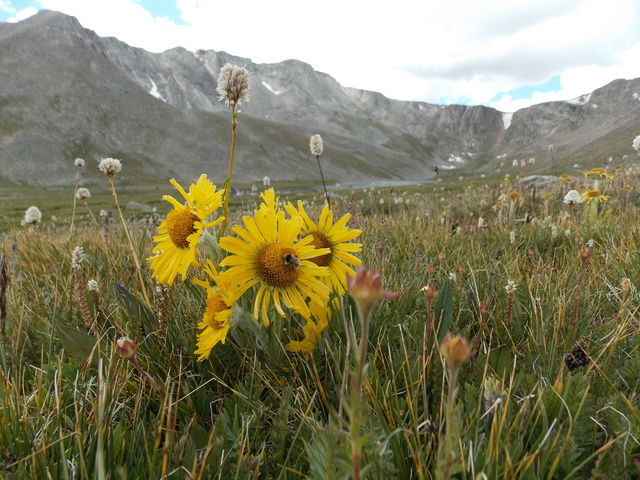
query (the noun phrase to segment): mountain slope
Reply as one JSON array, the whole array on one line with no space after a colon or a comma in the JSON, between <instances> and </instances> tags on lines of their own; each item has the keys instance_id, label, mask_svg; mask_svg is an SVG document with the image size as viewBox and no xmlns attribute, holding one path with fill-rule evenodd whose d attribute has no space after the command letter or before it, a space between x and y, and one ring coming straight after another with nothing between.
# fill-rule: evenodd
<instances>
[{"instance_id":1,"label":"mountain slope","mask_svg":"<svg viewBox=\"0 0 640 480\"><path fill-rule=\"evenodd\" d=\"M226 176L230 138L230 111L217 98L215 91L219 70L227 61L246 66L251 73L251 101L242 105L234 177L238 181L259 181L265 174L276 180L318 180L308 149L308 138L318 132L325 138L324 173L332 181L393 178L429 178L436 167L470 166L475 171L492 171L504 156L545 158L549 143L557 146L556 160L560 163L599 163L603 157L630 154L630 143L640 122L640 80L617 81L594 92L582 102L552 102L517 111L507 123L503 113L483 106L444 106L389 100L381 94L343 87L328 75L315 71L303 62L291 60L275 64L259 64L221 52L173 49L157 54L129 46L113 38L102 38L81 26L76 19L57 12L44 11L17 24L0 24L0 143L0 177L35 185L70 184L73 159L79 156L93 162L106 155L123 159L122 181L176 178L188 182L204 171L220 185ZM89 163L88 180L100 175Z\"/></svg>"}]
</instances>

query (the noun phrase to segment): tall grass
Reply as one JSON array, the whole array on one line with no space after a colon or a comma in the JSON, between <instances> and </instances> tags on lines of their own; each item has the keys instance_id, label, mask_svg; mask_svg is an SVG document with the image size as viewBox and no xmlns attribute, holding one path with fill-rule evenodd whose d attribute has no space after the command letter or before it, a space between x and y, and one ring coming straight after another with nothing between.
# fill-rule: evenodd
<instances>
[{"instance_id":1,"label":"tall grass","mask_svg":"<svg viewBox=\"0 0 640 480\"><path fill-rule=\"evenodd\" d=\"M406 196L385 187L345 193L333 206L335 212L352 212L351 226L362 229L363 263L378 270L388 291L402 292L400 299L377 302L369 327L368 369L362 388L361 446L363 478L432 478L439 475L438 450L448 432L455 431L450 476L463 479L632 478L639 477L640 434L638 322L639 178L635 173L619 173L607 190L611 197L595 215L583 204L575 208L575 222L562 200L567 186L535 192L520 191L524 201L509 217L509 206L497 200L509 188L501 181L472 188L443 184ZM290 326L276 332L248 322L231 331L226 343L217 345L208 361L195 362L195 335L206 295L189 281L158 289L147 272L142 272L150 306L138 303L140 287L132 251L120 225L113 224L105 231L82 225L70 240L67 227L9 231L1 238L8 270L6 331L0 353L0 475L6 478L348 478L353 472L346 398L351 367L351 323L359 336L356 305L347 295L316 349L308 355L290 353L284 345L301 334ZM471 340L475 354L460 369L452 421L446 422L448 387L446 369L437 344L447 330ZM74 283L70 254L77 244L85 249L81 278L98 281L100 306L90 295L87 300L99 341L88 335ZM115 340L123 335L138 339L137 362L163 387L159 390L119 355ZM150 257L154 222L139 222L130 229L138 258ZM438 298L427 304L421 287L434 286ZM240 222L241 207L230 208L230 225ZM323 203L309 200L308 210L317 214ZM244 211L254 209L255 197L243 200ZM504 290L510 280L518 286L513 294ZM620 281L628 277L631 287L625 294ZM477 227L478 215L483 214L486 226Z\"/></svg>"}]
</instances>

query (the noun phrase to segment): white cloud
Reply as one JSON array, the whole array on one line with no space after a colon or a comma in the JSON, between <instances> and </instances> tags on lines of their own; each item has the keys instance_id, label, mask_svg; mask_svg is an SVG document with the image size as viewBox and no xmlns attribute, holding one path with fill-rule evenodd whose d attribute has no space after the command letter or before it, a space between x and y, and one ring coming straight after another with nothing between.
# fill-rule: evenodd
<instances>
[{"instance_id":1,"label":"white cloud","mask_svg":"<svg viewBox=\"0 0 640 480\"><path fill-rule=\"evenodd\" d=\"M391 98L439 103L442 99L455 103L489 104L500 92L507 92L520 86L541 84L560 74L562 89L558 92L535 94L529 102L504 97L491 104L504 111L545 99L571 98L599 87L616 78L640 78L637 27L640 22L640 3L636 0L489 0L432 0L428 1L397 0L381 9L364 0L325 0L321 5L304 3L297 0L246 0L239 6L212 1L176 0L185 26L166 18L154 17L134 0L40 0L42 7L76 16L82 24L103 36L114 36L127 43L156 52L178 46L191 50L212 49L250 58L257 63L270 63L292 58L310 63L314 68L332 75L343 85L378 91ZM7 5L6 0L0 0L0 7Z\"/></svg>"},{"instance_id":2,"label":"white cloud","mask_svg":"<svg viewBox=\"0 0 640 480\"><path fill-rule=\"evenodd\" d=\"M10 23L21 21L31 16L36 14L38 12L37 8L31 6L16 12L14 16L9 18L8 21Z\"/></svg>"},{"instance_id":3,"label":"white cloud","mask_svg":"<svg viewBox=\"0 0 640 480\"><path fill-rule=\"evenodd\" d=\"M16 11L11 2L4 0L0 0L0 11L12 14Z\"/></svg>"}]
</instances>

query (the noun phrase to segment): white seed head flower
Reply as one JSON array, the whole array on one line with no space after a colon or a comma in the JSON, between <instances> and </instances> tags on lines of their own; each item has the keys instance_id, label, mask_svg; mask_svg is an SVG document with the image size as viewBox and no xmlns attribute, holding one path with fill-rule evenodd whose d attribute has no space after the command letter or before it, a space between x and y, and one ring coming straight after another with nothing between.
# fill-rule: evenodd
<instances>
[{"instance_id":1,"label":"white seed head flower","mask_svg":"<svg viewBox=\"0 0 640 480\"><path fill-rule=\"evenodd\" d=\"M82 264L84 254L83 247L79 246L76 246L73 251L72 254L71 267L75 270L79 270L81 267L81 262Z\"/></svg>"},{"instance_id":2,"label":"white seed head flower","mask_svg":"<svg viewBox=\"0 0 640 480\"><path fill-rule=\"evenodd\" d=\"M638 135L633 141L632 145L633 149L639 152L640 155L640 135Z\"/></svg>"},{"instance_id":3,"label":"white seed head flower","mask_svg":"<svg viewBox=\"0 0 640 480\"><path fill-rule=\"evenodd\" d=\"M104 158L100 160L98 167L103 173L111 178L117 173L121 170L121 164L120 160L112 158Z\"/></svg>"},{"instance_id":4,"label":"white seed head flower","mask_svg":"<svg viewBox=\"0 0 640 480\"><path fill-rule=\"evenodd\" d=\"M534 165L536 160L534 157L531 157L529 160L529 165Z\"/></svg>"},{"instance_id":5,"label":"white seed head flower","mask_svg":"<svg viewBox=\"0 0 640 480\"><path fill-rule=\"evenodd\" d=\"M508 284L505 286L506 293L510 295L510 294L515 293L515 292L517 289L517 285L514 281L510 280L506 283Z\"/></svg>"},{"instance_id":6,"label":"white seed head flower","mask_svg":"<svg viewBox=\"0 0 640 480\"><path fill-rule=\"evenodd\" d=\"M99 292L99 286L98 282L94 279L92 279L87 282L87 288L89 291L93 291L97 293Z\"/></svg>"},{"instance_id":7,"label":"white seed head flower","mask_svg":"<svg viewBox=\"0 0 640 480\"><path fill-rule=\"evenodd\" d=\"M267 176L266 175L263 179L263 181L264 187L269 188L271 184L270 178Z\"/></svg>"},{"instance_id":8,"label":"white seed head flower","mask_svg":"<svg viewBox=\"0 0 640 480\"><path fill-rule=\"evenodd\" d=\"M312 155L314 156L318 156L322 154L323 152L323 142L321 136L318 134L314 134L310 139L310 150Z\"/></svg>"},{"instance_id":9,"label":"white seed head flower","mask_svg":"<svg viewBox=\"0 0 640 480\"><path fill-rule=\"evenodd\" d=\"M24 220L25 224L35 225L41 222L42 218L42 214L40 210L35 206L30 206L26 211L24 216Z\"/></svg>"},{"instance_id":10,"label":"white seed head flower","mask_svg":"<svg viewBox=\"0 0 640 480\"><path fill-rule=\"evenodd\" d=\"M556 237L558 234L558 227L556 225L552 225L551 228L551 237L552 239Z\"/></svg>"},{"instance_id":11,"label":"white seed head flower","mask_svg":"<svg viewBox=\"0 0 640 480\"><path fill-rule=\"evenodd\" d=\"M580 193L576 190L571 190L569 191L568 191L564 198L564 203L570 206L573 206L581 203L582 199L582 197Z\"/></svg>"},{"instance_id":12,"label":"white seed head flower","mask_svg":"<svg viewBox=\"0 0 640 480\"><path fill-rule=\"evenodd\" d=\"M91 197L91 193L90 193L89 189L88 189L84 187L79 187L76 193L76 195L77 199L81 200L85 200Z\"/></svg>"},{"instance_id":13,"label":"white seed head flower","mask_svg":"<svg viewBox=\"0 0 640 480\"><path fill-rule=\"evenodd\" d=\"M450 280L452 282L456 282L457 280L457 276L456 272L453 271L448 274L449 281Z\"/></svg>"},{"instance_id":14,"label":"white seed head flower","mask_svg":"<svg viewBox=\"0 0 640 480\"><path fill-rule=\"evenodd\" d=\"M483 228L485 226L485 222L483 217L479 217L477 223L478 228Z\"/></svg>"},{"instance_id":15,"label":"white seed head flower","mask_svg":"<svg viewBox=\"0 0 640 480\"><path fill-rule=\"evenodd\" d=\"M548 152L550 153L554 153L556 149L554 144L550 144L548 147Z\"/></svg>"},{"instance_id":16,"label":"white seed head flower","mask_svg":"<svg viewBox=\"0 0 640 480\"><path fill-rule=\"evenodd\" d=\"M570 229L566 229L564 233L566 237L570 237L571 235L571 231Z\"/></svg>"},{"instance_id":17,"label":"white seed head flower","mask_svg":"<svg viewBox=\"0 0 640 480\"><path fill-rule=\"evenodd\" d=\"M521 168L525 168L526 166L526 162L523 158L521 161L520 167L521 165Z\"/></svg>"},{"instance_id":18,"label":"white seed head flower","mask_svg":"<svg viewBox=\"0 0 640 480\"><path fill-rule=\"evenodd\" d=\"M245 68L235 65L227 63L221 70L218 79L218 85L216 89L220 101L224 101L226 106L234 106L239 105L241 100L249 101L249 73Z\"/></svg>"},{"instance_id":19,"label":"white seed head flower","mask_svg":"<svg viewBox=\"0 0 640 480\"><path fill-rule=\"evenodd\" d=\"M512 162L512 166L514 167L518 167L519 163L517 159L514 159Z\"/></svg>"},{"instance_id":20,"label":"white seed head flower","mask_svg":"<svg viewBox=\"0 0 640 480\"><path fill-rule=\"evenodd\" d=\"M107 217L108 215L107 211L103 209L104 210L100 210L99 215L101 217Z\"/></svg>"},{"instance_id":21,"label":"white seed head flower","mask_svg":"<svg viewBox=\"0 0 640 480\"><path fill-rule=\"evenodd\" d=\"M595 243L593 239L589 239L587 242L588 249L589 248L593 248L595 244Z\"/></svg>"},{"instance_id":22,"label":"white seed head flower","mask_svg":"<svg viewBox=\"0 0 640 480\"><path fill-rule=\"evenodd\" d=\"M515 243L516 239L516 233L515 231L511 231L510 234L510 243L513 244Z\"/></svg>"},{"instance_id":23,"label":"white seed head flower","mask_svg":"<svg viewBox=\"0 0 640 480\"><path fill-rule=\"evenodd\" d=\"M74 160L74 164L75 166L80 168L85 166L85 160L81 158L77 158Z\"/></svg>"}]
</instances>

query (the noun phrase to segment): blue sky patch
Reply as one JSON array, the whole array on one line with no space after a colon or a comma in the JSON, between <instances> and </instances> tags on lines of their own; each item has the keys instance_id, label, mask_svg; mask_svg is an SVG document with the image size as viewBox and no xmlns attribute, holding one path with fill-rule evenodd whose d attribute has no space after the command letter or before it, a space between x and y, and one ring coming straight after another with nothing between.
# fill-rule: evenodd
<instances>
[{"instance_id":1,"label":"blue sky patch","mask_svg":"<svg viewBox=\"0 0 640 480\"><path fill-rule=\"evenodd\" d=\"M137 0L137 3L143 8L149 12L155 17L167 17L175 23L179 25L186 25L186 23L180 18L182 11L178 8L176 0Z\"/></svg>"},{"instance_id":2,"label":"blue sky patch","mask_svg":"<svg viewBox=\"0 0 640 480\"><path fill-rule=\"evenodd\" d=\"M544 83L535 85L527 85L521 86L506 92L500 92L495 95L491 102L499 101L504 95L509 95L512 100L530 99L535 92L553 92L562 90L560 79L560 75L553 76L549 81Z\"/></svg>"}]
</instances>

